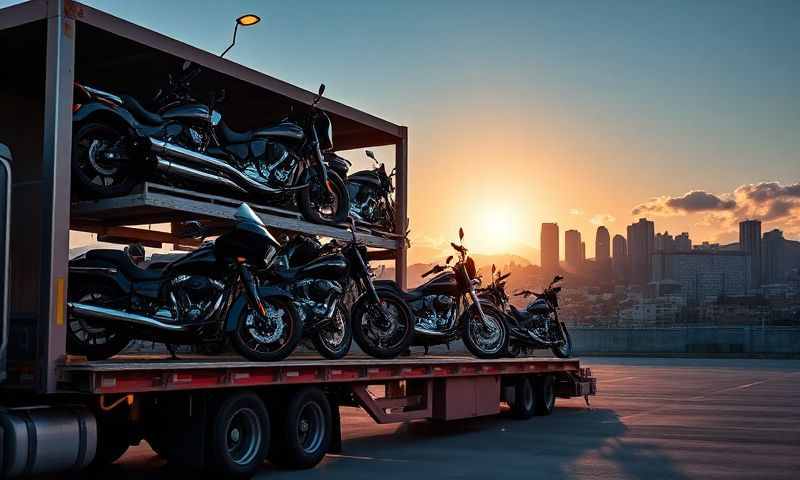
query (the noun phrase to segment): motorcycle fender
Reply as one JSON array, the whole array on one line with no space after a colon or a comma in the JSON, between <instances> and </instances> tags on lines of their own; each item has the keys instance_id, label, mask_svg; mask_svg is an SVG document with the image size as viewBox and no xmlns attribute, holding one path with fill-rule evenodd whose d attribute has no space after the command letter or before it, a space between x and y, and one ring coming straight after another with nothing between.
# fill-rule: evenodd
<instances>
[{"instance_id":1,"label":"motorcycle fender","mask_svg":"<svg viewBox=\"0 0 800 480\"><path fill-rule=\"evenodd\" d=\"M149 136L153 135L155 131L159 130L159 127L148 127L136 121L132 114L122 107L112 108L99 102L93 102L82 106L73 115L73 123L83 122L92 117L100 114L106 118L110 117L131 129L139 136Z\"/></svg>"},{"instance_id":2,"label":"motorcycle fender","mask_svg":"<svg viewBox=\"0 0 800 480\"><path fill-rule=\"evenodd\" d=\"M238 321L248 302L247 295L242 292L237 298L229 310L225 324L225 332L228 333L232 332L236 329ZM282 298L289 301L293 301L292 296L285 290L281 288L273 286L264 286L258 288L259 296L262 298Z\"/></svg>"},{"instance_id":3,"label":"motorcycle fender","mask_svg":"<svg viewBox=\"0 0 800 480\"><path fill-rule=\"evenodd\" d=\"M109 282L115 285L123 292L127 294L131 292L132 286L132 282L120 272L116 266L109 264L104 264L92 262L90 263L86 262L78 265L69 264L69 282L72 287L90 279L101 279L105 282Z\"/></svg>"}]
</instances>

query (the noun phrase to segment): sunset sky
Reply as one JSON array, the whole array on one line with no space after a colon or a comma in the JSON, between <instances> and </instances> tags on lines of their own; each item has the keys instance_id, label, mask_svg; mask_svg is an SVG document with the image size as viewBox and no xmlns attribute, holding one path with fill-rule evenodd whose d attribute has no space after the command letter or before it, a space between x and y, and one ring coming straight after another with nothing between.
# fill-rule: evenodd
<instances>
[{"instance_id":1,"label":"sunset sky","mask_svg":"<svg viewBox=\"0 0 800 480\"><path fill-rule=\"evenodd\" d=\"M736 240L735 220L749 215L771 220L764 228L782 227L790 238L800 238L800 1L674 1L318 1L292 2L236 1L91 0L85 3L215 53L227 47L234 18L245 12L261 15L263 23L243 31L228 58L311 90L325 81L327 96L410 128L410 209L414 262L435 255L440 244L455 238L458 225L467 231L466 244L481 253L510 252L530 257L539 242L539 224L556 220L563 231L574 227L582 232L592 257L596 224L606 224L612 236L641 215L655 220L657 231L689 231L694 242ZM392 148L375 150L386 161L393 159ZM351 160L364 160L363 152L346 152Z\"/></svg>"}]
</instances>

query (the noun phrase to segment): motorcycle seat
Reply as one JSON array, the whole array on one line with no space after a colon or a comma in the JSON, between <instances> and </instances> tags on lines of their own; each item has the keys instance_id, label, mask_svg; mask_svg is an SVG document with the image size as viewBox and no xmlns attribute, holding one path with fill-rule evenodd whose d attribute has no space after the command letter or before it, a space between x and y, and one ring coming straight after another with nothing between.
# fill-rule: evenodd
<instances>
[{"instance_id":1,"label":"motorcycle seat","mask_svg":"<svg viewBox=\"0 0 800 480\"><path fill-rule=\"evenodd\" d=\"M304 139L304 133L302 128L295 124L290 122L282 122L274 126L256 129L252 133L252 137L280 137L298 141Z\"/></svg>"},{"instance_id":2,"label":"motorcycle seat","mask_svg":"<svg viewBox=\"0 0 800 480\"><path fill-rule=\"evenodd\" d=\"M161 271L153 269L149 270L145 270L134 264L129 255L123 251L108 249L99 249L95 250L91 250L86 253L86 259L105 262L117 266L122 274L134 282L157 280L161 278Z\"/></svg>"},{"instance_id":3,"label":"motorcycle seat","mask_svg":"<svg viewBox=\"0 0 800 480\"><path fill-rule=\"evenodd\" d=\"M222 137L225 144L234 144L243 143L247 142L251 140L253 136L253 131L249 130L242 132L237 132L229 127L224 121L220 121L218 125L220 134Z\"/></svg>"},{"instance_id":4,"label":"motorcycle seat","mask_svg":"<svg viewBox=\"0 0 800 480\"><path fill-rule=\"evenodd\" d=\"M528 319L526 315L522 312L521 312L513 305L509 305L509 308L511 312L515 319L519 321L525 321Z\"/></svg>"},{"instance_id":5,"label":"motorcycle seat","mask_svg":"<svg viewBox=\"0 0 800 480\"><path fill-rule=\"evenodd\" d=\"M147 110L133 97L126 95L122 95L121 97L123 101L123 107L127 109L135 118L146 124L156 126L163 124L164 122L163 118L157 114Z\"/></svg>"}]
</instances>

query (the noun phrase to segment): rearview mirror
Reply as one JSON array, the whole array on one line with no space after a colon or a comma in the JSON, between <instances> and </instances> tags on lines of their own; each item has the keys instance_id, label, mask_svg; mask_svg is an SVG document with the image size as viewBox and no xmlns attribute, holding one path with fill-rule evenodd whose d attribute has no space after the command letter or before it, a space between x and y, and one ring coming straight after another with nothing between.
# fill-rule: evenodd
<instances>
[{"instance_id":1,"label":"rearview mirror","mask_svg":"<svg viewBox=\"0 0 800 480\"><path fill-rule=\"evenodd\" d=\"M563 277L558 275L556 275L553 280L554 283L563 280Z\"/></svg>"},{"instance_id":2,"label":"rearview mirror","mask_svg":"<svg viewBox=\"0 0 800 480\"><path fill-rule=\"evenodd\" d=\"M459 230L459 239L460 241L463 240L464 236L464 233L463 228L460 227Z\"/></svg>"},{"instance_id":3,"label":"rearview mirror","mask_svg":"<svg viewBox=\"0 0 800 480\"><path fill-rule=\"evenodd\" d=\"M319 88L318 91L318 96L321 97L322 97L325 91L325 87L326 88L324 83L322 83Z\"/></svg>"},{"instance_id":4,"label":"rearview mirror","mask_svg":"<svg viewBox=\"0 0 800 480\"><path fill-rule=\"evenodd\" d=\"M366 150L366 155L370 158L376 161L377 161L373 152L369 150Z\"/></svg>"},{"instance_id":5,"label":"rearview mirror","mask_svg":"<svg viewBox=\"0 0 800 480\"><path fill-rule=\"evenodd\" d=\"M197 238L202 237L205 233L205 229L199 221L187 221L182 224L180 231L180 236L184 238Z\"/></svg>"},{"instance_id":6,"label":"rearview mirror","mask_svg":"<svg viewBox=\"0 0 800 480\"><path fill-rule=\"evenodd\" d=\"M496 267L495 264L492 264L491 271L493 275L496 271Z\"/></svg>"},{"instance_id":7,"label":"rearview mirror","mask_svg":"<svg viewBox=\"0 0 800 480\"><path fill-rule=\"evenodd\" d=\"M449 256L448 256L446 260L446 264L448 264L453 260L453 256L451 255Z\"/></svg>"}]
</instances>

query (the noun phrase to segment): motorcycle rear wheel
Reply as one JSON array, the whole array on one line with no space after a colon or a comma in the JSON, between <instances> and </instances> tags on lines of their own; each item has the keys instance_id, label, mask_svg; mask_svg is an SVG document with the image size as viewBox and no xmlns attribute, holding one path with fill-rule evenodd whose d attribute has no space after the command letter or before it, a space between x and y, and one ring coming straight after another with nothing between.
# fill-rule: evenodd
<instances>
[{"instance_id":1,"label":"motorcycle rear wheel","mask_svg":"<svg viewBox=\"0 0 800 480\"><path fill-rule=\"evenodd\" d=\"M67 322L67 354L85 356L89 360L104 360L118 354L127 347L131 339L127 334L106 325L69 315ZM70 288L70 301L88 303L103 306L107 306L110 300L120 296L121 292L109 285L91 280L81 283L77 283Z\"/></svg>"},{"instance_id":2,"label":"motorcycle rear wheel","mask_svg":"<svg viewBox=\"0 0 800 480\"><path fill-rule=\"evenodd\" d=\"M86 123L75 125L76 131L73 137L71 170L74 186L81 192L91 197L102 198L124 195L130 192L140 180L132 159L109 160L104 156L110 150L118 149L127 134L114 126L101 123Z\"/></svg>"},{"instance_id":3,"label":"motorcycle rear wheel","mask_svg":"<svg viewBox=\"0 0 800 480\"><path fill-rule=\"evenodd\" d=\"M292 303L281 298L262 298L263 303L267 310L268 314L275 314L275 320L281 324L275 324L275 329L280 328L280 333L275 335L276 331L266 331L259 324L265 322L257 317L257 312L250 307L244 308L238 320L236 328L231 336L231 342L236 351L248 360L257 361L281 361L292 353L302 338L302 324L295 308Z\"/></svg>"},{"instance_id":4,"label":"motorcycle rear wheel","mask_svg":"<svg viewBox=\"0 0 800 480\"><path fill-rule=\"evenodd\" d=\"M318 173L312 173L309 180L310 186L298 192L298 204L303 217L314 223L323 224L339 224L344 222L349 214L350 206L350 197L343 180L334 171L328 171L328 182L332 191L332 196L322 184Z\"/></svg>"}]
</instances>

